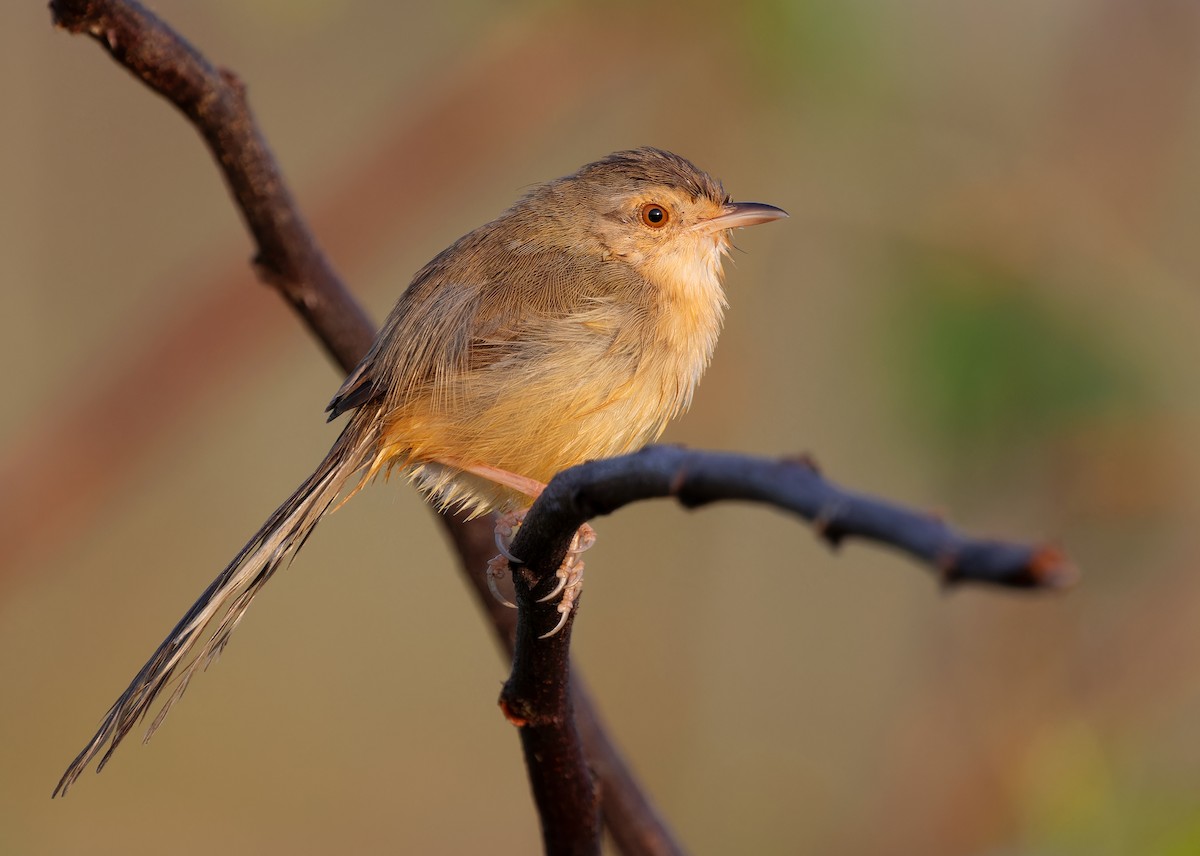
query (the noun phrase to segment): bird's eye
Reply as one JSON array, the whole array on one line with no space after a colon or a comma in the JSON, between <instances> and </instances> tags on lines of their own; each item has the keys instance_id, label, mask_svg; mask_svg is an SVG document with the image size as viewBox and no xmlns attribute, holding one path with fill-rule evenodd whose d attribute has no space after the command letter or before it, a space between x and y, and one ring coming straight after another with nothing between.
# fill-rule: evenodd
<instances>
[{"instance_id":1,"label":"bird's eye","mask_svg":"<svg viewBox=\"0 0 1200 856\"><path fill-rule=\"evenodd\" d=\"M664 205L650 202L641 206L640 213L641 222L645 225L651 228L660 228L666 224L670 217L668 210Z\"/></svg>"}]
</instances>

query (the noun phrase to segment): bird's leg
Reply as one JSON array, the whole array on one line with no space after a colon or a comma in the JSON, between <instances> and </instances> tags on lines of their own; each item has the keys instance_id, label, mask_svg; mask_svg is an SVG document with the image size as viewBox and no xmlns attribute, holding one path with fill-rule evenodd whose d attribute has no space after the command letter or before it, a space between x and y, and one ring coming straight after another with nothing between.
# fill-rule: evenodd
<instances>
[{"instance_id":1,"label":"bird's leg","mask_svg":"<svg viewBox=\"0 0 1200 856\"><path fill-rule=\"evenodd\" d=\"M562 563L556 571L557 584L552 591L539 599L538 603L546 603L560 597L557 609L561 617L554 628L539 638L549 638L561 630L572 610L582 586L585 565L580 555L595 544L596 538L595 530L588 524L583 524L576 532ZM521 525L528 508L500 514L496 526L496 542L501 554L488 561L487 577L489 589L497 600L510 607L515 606L503 596L497 587L497 581L510 572L510 561L521 561L512 556L508 549L515 531Z\"/></svg>"},{"instance_id":2,"label":"bird's leg","mask_svg":"<svg viewBox=\"0 0 1200 856\"><path fill-rule=\"evenodd\" d=\"M557 584L552 592L538 600L539 604L561 596L557 609L561 618L554 628L539 638L548 638L558 633L565 624L582 587L584 564L580 555L595 544L596 534L593 528L585 522L575 534L564 560L556 572ZM486 573L489 590L498 601L507 606L516 608L497 588L497 581L510 571L510 561L521 562L509 549L515 532L520 526L529 508L499 514L495 529L495 541L500 554L489 561ZM444 460L440 462L473 474L516 491L535 500L545 488L545 484L511 472L482 464L465 464L451 460Z\"/></svg>"},{"instance_id":3,"label":"bird's leg","mask_svg":"<svg viewBox=\"0 0 1200 856\"><path fill-rule=\"evenodd\" d=\"M511 489L528 497L532 500L537 498L545 489L545 484L530 478L498 468L483 464L466 464L450 459L441 459L439 462L472 474L494 483Z\"/></svg>"}]
</instances>

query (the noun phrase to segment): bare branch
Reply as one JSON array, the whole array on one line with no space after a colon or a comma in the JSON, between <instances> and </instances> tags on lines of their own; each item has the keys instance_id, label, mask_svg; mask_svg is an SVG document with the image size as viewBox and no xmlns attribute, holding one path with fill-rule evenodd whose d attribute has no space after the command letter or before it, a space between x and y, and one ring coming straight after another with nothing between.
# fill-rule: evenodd
<instances>
[{"instance_id":1,"label":"bare branch","mask_svg":"<svg viewBox=\"0 0 1200 856\"><path fill-rule=\"evenodd\" d=\"M529 559L532 584L541 583L544 564L556 569L574 532L583 522L611 513L633 501L674 496L684 507L692 508L723 500L748 500L790 511L811 522L820 536L834 548L847 538L860 538L893 547L930 566L945 584L973 582L1016 588L1061 589L1075 582L1079 572L1060 549L1049 545L1028 545L972 537L958 532L939 517L841 488L823 478L809 457L775 461L739 454L695 451L673 446L655 446L621 457L589 462L558 474L534 504L511 548L516 555ZM542 619L550 617L543 604Z\"/></svg>"},{"instance_id":2,"label":"bare branch","mask_svg":"<svg viewBox=\"0 0 1200 856\"><path fill-rule=\"evenodd\" d=\"M551 723L549 728L534 734L528 745L522 735L523 751L540 751L539 741L555 729L576 728L585 750L587 767L595 777L604 825L621 853L643 856L681 856L683 850L640 786L629 765L599 719L598 707L592 702L578 669L570 668L569 688L575 723ZM498 642L512 655L516 638L518 612L499 603L491 594L484 571L485 562L496 552L491 531L482 532L453 526L453 518L444 515L448 533L461 553L474 557L467 565L471 572L466 574L481 608L490 614ZM554 829L555 841L570 842L576 833L592 841L594 830L585 825L581 828L567 819L567 829ZM581 816L588 817L594 813L594 794L590 786L586 790L576 787L565 792L575 794L582 804ZM558 765L554 768L579 783L579 769ZM551 742L555 746L570 746L569 737L559 736ZM563 794L552 790L548 797L561 800ZM556 650L565 655L566 647L559 642Z\"/></svg>"}]
</instances>

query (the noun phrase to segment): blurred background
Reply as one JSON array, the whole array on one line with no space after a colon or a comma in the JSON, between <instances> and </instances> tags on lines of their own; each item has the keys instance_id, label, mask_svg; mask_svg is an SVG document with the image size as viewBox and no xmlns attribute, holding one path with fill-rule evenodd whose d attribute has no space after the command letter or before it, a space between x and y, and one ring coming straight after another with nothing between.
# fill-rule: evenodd
<instances>
[{"instance_id":1,"label":"blurred background","mask_svg":"<svg viewBox=\"0 0 1200 856\"><path fill-rule=\"evenodd\" d=\"M696 853L1180 854L1200 852L1200 241L1200 6L1190 0L904 0L759 0L743 3L373 3L348 0L158 0L153 7L214 61L236 70L299 200L336 266L379 320L419 266L459 235L497 214L526 188L617 149L650 143L682 153L721 178L735 198L779 204L792 219L738 235L726 332L693 408L666 440L771 456L810 452L838 483L937 511L971 532L1064 545L1085 573L1075 590L1048 597L971 588L944 593L929 573L892 553L853 542L831 554L798 522L759 508L724 505L689 514L668 503L641 505L599 522L574 649L612 730L683 842ZM341 377L275 294L253 279L250 241L196 132L85 38L54 31L44 3L5 3L0 19L3 155L0 159L0 356L6 369L0 427L0 853L532 853L540 843L515 736L493 705L506 672L432 517L404 484L376 485L322 525L294 565L260 598L220 664L199 679L148 748L131 739L99 779L87 774L64 801L48 799L58 777L146 656L251 532L315 465L337 433L321 413Z\"/></svg>"}]
</instances>

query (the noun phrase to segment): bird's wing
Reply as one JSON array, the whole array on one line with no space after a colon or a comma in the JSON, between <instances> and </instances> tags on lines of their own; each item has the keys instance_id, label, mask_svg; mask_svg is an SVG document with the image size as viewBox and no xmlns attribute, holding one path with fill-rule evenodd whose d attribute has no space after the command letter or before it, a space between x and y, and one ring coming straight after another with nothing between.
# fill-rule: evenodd
<instances>
[{"instance_id":1,"label":"bird's wing","mask_svg":"<svg viewBox=\"0 0 1200 856\"><path fill-rule=\"evenodd\" d=\"M393 308L369 353L343 383L326 409L330 419L386 396L402 401L405 395L432 390L448 391L447 382L485 370L535 341L544 346L554 346L547 337L564 318L592 314L601 302L608 303L622 291L618 304L630 305L630 290L644 288L644 281L624 264L591 265L585 272L571 266L578 256L551 249L547 251L492 255L492 266L446 264L447 250L419 272Z\"/></svg>"}]
</instances>

